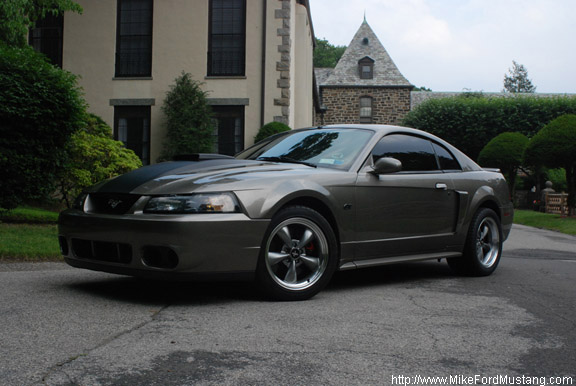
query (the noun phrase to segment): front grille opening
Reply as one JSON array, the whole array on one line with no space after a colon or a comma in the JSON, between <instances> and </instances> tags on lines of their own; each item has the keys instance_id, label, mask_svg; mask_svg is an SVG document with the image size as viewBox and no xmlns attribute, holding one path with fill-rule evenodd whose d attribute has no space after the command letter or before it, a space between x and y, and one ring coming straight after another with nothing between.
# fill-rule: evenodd
<instances>
[{"instance_id":1,"label":"front grille opening","mask_svg":"<svg viewBox=\"0 0 576 386\"><path fill-rule=\"evenodd\" d=\"M132 259L132 248L130 244L87 240L79 239L72 239L72 250L75 256L79 258L124 264L129 264Z\"/></svg>"},{"instance_id":2,"label":"front grille opening","mask_svg":"<svg viewBox=\"0 0 576 386\"><path fill-rule=\"evenodd\" d=\"M142 251L142 260L144 264L150 267L156 268L167 269L174 269L178 265L179 259L176 253L171 249L167 247L161 246L145 246Z\"/></svg>"},{"instance_id":3,"label":"front grille opening","mask_svg":"<svg viewBox=\"0 0 576 386\"><path fill-rule=\"evenodd\" d=\"M123 214L127 213L140 197L139 195L108 193L91 193L88 197L88 212L100 214Z\"/></svg>"}]
</instances>

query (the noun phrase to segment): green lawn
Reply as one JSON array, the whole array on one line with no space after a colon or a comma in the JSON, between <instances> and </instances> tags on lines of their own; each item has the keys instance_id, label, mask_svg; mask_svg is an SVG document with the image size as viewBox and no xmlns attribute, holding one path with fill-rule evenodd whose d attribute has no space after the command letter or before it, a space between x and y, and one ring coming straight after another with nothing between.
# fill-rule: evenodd
<instances>
[{"instance_id":1,"label":"green lawn","mask_svg":"<svg viewBox=\"0 0 576 386\"><path fill-rule=\"evenodd\" d=\"M547 214L530 210L515 210L514 217L514 223L524 225L545 229L553 230L572 235L576 235L576 217L563 217L559 215Z\"/></svg>"},{"instance_id":2,"label":"green lawn","mask_svg":"<svg viewBox=\"0 0 576 386\"><path fill-rule=\"evenodd\" d=\"M59 249L57 235L58 237L57 225L14 224L0 223L0 260L61 260L62 258Z\"/></svg>"},{"instance_id":3,"label":"green lawn","mask_svg":"<svg viewBox=\"0 0 576 386\"><path fill-rule=\"evenodd\" d=\"M6 211L0 208L0 222L9 223L17 223L40 224L56 223L58 219L58 212L26 206L22 206L9 211Z\"/></svg>"},{"instance_id":4,"label":"green lawn","mask_svg":"<svg viewBox=\"0 0 576 386\"><path fill-rule=\"evenodd\" d=\"M58 212L51 211L28 206L24 206L8 211L0 210L0 260L4 261L9 260L62 260L58 244L56 223L58 218Z\"/></svg>"}]
</instances>

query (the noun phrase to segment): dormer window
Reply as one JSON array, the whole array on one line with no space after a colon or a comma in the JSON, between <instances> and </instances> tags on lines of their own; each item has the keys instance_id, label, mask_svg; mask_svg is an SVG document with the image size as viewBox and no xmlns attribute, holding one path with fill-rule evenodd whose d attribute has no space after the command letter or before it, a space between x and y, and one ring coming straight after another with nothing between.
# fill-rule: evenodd
<instances>
[{"instance_id":1,"label":"dormer window","mask_svg":"<svg viewBox=\"0 0 576 386\"><path fill-rule=\"evenodd\" d=\"M373 79L373 75L374 61L370 57L366 56L358 62L358 66L360 79Z\"/></svg>"}]
</instances>

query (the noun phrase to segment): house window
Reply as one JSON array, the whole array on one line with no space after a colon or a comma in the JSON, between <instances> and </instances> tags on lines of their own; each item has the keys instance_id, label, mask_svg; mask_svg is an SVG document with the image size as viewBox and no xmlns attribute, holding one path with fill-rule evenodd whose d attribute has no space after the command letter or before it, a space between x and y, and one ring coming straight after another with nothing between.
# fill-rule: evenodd
<instances>
[{"instance_id":1,"label":"house window","mask_svg":"<svg viewBox=\"0 0 576 386\"><path fill-rule=\"evenodd\" d=\"M360 79L373 79L374 60L368 57L365 57L358 62L358 66Z\"/></svg>"},{"instance_id":2,"label":"house window","mask_svg":"<svg viewBox=\"0 0 576 386\"><path fill-rule=\"evenodd\" d=\"M246 19L246 0L210 0L209 46L208 55L208 76L241 76L245 75L245 41Z\"/></svg>"},{"instance_id":3,"label":"house window","mask_svg":"<svg viewBox=\"0 0 576 386\"><path fill-rule=\"evenodd\" d=\"M214 121L214 152L227 155L234 155L244 149L244 106L212 106Z\"/></svg>"},{"instance_id":4,"label":"house window","mask_svg":"<svg viewBox=\"0 0 576 386\"><path fill-rule=\"evenodd\" d=\"M114 136L116 140L123 142L126 148L133 150L142 161L144 165L150 164L150 106L115 106L114 117Z\"/></svg>"},{"instance_id":5,"label":"house window","mask_svg":"<svg viewBox=\"0 0 576 386\"><path fill-rule=\"evenodd\" d=\"M56 66L62 68L63 36L63 15L55 16L48 13L45 18L36 21L34 28L30 29L29 34L29 44L37 51L47 56L51 63Z\"/></svg>"},{"instance_id":6,"label":"house window","mask_svg":"<svg viewBox=\"0 0 576 386\"><path fill-rule=\"evenodd\" d=\"M151 77L152 53L152 28L153 0L118 0L116 62L115 77Z\"/></svg>"},{"instance_id":7,"label":"house window","mask_svg":"<svg viewBox=\"0 0 576 386\"><path fill-rule=\"evenodd\" d=\"M360 123L372 123L372 117L373 113L372 108L372 104L373 100L372 97L361 97L359 101L360 107Z\"/></svg>"}]
</instances>

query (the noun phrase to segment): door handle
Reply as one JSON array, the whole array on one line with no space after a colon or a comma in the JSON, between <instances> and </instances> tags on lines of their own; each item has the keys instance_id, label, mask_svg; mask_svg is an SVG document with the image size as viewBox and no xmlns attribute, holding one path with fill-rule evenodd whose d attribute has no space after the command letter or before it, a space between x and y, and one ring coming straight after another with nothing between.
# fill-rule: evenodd
<instances>
[{"instance_id":1,"label":"door handle","mask_svg":"<svg viewBox=\"0 0 576 386\"><path fill-rule=\"evenodd\" d=\"M447 190L448 187L447 184L443 183L436 183L435 188L441 190Z\"/></svg>"}]
</instances>

